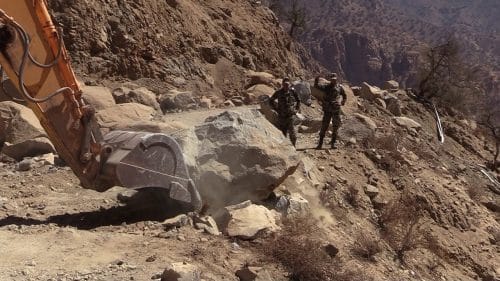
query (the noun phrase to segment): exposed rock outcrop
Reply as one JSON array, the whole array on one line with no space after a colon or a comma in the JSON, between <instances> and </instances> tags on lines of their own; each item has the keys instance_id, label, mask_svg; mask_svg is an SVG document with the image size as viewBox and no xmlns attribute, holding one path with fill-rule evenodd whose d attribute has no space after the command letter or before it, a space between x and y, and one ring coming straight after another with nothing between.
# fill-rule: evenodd
<instances>
[{"instance_id":1,"label":"exposed rock outcrop","mask_svg":"<svg viewBox=\"0 0 500 281\"><path fill-rule=\"evenodd\" d=\"M46 134L35 114L29 108L9 101L4 102L0 102L0 145L3 144L2 153L17 160L21 160L25 157L30 156L34 156L54 152L54 147L48 139Z\"/></svg>"}]
</instances>

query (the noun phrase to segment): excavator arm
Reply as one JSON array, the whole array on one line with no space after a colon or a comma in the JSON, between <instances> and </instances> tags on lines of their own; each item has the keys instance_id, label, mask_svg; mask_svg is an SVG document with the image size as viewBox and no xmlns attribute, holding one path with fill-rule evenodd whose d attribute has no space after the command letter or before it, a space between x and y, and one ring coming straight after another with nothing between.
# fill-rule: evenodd
<instances>
[{"instance_id":1,"label":"excavator arm","mask_svg":"<svg viewBox=\"0 0 500 281\"><path fill-rule=\"evenodd\" d=\"M9 77L21 94L23 102L33 110L61 158L65 160L80 180L83 187L103 192L113 186L121 186L134 189L153 188L165 188L172 199L187 203L195 210L201 209L201 201L198 191L189 176L179 144L172 138L164 134L137 132L113 131L103 136L95 119L95 109L82 100L82 92L70 64L70 60L59 31L54 26L44 0L0 0L0 79L3 84L3 72Z\"/></svg>"}]
</instances>

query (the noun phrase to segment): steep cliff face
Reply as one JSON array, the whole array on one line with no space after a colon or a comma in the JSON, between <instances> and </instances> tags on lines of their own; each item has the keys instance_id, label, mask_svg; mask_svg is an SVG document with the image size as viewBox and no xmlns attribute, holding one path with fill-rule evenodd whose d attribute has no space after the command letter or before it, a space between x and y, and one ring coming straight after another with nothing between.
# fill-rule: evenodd
<instances>
[{"instance_id":1,"label":"steep cliff face","mask_svg":"<svg viewBox=\"0 0 500 281\"><path fill-rule=\"evenodd\" d=\"M310 35L307 39L312 56L319 61L327 68L340 74L350 82L354 84L359 84L365 81L374 84L380 84L384 81L395 79L399 81L403 86L412 84L416 79L415 61L417 60L418 54L410 51L406 46L401 48L403 49L392 52L386 49L376 41L369 38L359 33L353 32L331 31L317 30Z\"/></svg>"},{"instance_id":2,"label":"steep cliff face","mask_svg":"<svg viewBox=\"0 0 500 281\"><path fill-rule=\"evenodd\" d=\"M195 83L200 88L228 91L231 85L225 85L224 78L219 73L224 70L237 74L249 70L268 71L277 75L300 75L303 69L311 65L309 59L303 60L297 53L305 53L293 45L289 47L290 40L285 32L280 28L278 20L271 10L261 5L253 4L249 1L237 1L221 0L211 1L173 0L169 1L151 0L130 1L126 0L93 0L75 1L49 0L49 6L57 23L64 28L66 45L71 55L76 69L82 74L90 74L99 78L111 78L122 77L130 79L150 78L179 87L193 87ZM230 80L242 78L237 75Z\"/></svg>"},{"instance_id":3,"label":"steep cliff face","mask_svg":"<svg viewBox=\"0 0 500 281\"><path fill-rule=\"evenodd\" d=\"M330 69L342 73L346 79L352 82L368 81L377 85L389 78L398 80L403 86L413 86L415 79L415 63L424 46L438 44L451 35L457 39L468 63L483 65L491 71L492 76L499 72L500 58L500 45L499 20L496 15L500 12L500 5L498 1L485 0L435 1L421 0L417 1L401 0L359 0L351 1L343 0L335 1L315 0L307 1L299 0L299 6L304 8L309 18L305 31L298 39L310 50L314 58ZM279 0L280 5L275 10L282 20L286 22L286 14L290 9L289 0Z\"/></svg>"}]
</instances>

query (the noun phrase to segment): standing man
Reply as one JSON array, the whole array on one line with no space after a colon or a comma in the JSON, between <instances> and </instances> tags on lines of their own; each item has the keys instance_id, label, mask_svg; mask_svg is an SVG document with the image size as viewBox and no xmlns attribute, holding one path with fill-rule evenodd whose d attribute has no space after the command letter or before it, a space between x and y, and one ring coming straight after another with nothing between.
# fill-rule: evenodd
<instances>
[{"instance_id":1,"label":"standing man","mask_svg":"<svg viewBox=\"0 0 500 281\"><path fill-rule=\"evenodd\" d=\"M321 130L319 136L319 142L316 149L321 149L323 144L324 137L329 126L330 120L332 121L332 132L331 148L334 149L336 148L336 142L338 130L341 125L341 119L340 115L341 111L341 106L345 105L347 98L344 90L341 85L337 83L337 77L336 73L332 73L329 77L331 83L327 85L319 85L319 77L316 77L314 84L314 86L324 92L324 97L322 102L323 114L322 125Z\"/></svg>"},{"instance_id":2,"label":"standing man","mask_svg":"<svg viewBox=\"0 0 500 281\"><path fill-rule=\"evenodd\" d=\"M285 77L282 83L282 88L276 91L272 96L269 101L272 108L277 111L278 115L278 123L279 128L283 133L286 136L288 132L291 141L294 146L296 145L296 134L295 129L293 124L295 115L300 109L300 100L297 93L294 89L290 87L290 82L289 78ZM276 106L276 99L279 102Z\"/></svg>"}]
</instances>

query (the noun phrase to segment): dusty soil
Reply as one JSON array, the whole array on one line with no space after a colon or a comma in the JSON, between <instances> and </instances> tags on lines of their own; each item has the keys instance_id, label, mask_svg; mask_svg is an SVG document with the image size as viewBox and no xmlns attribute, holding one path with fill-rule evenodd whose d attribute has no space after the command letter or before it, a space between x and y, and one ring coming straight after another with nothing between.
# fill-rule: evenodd
<instances>
[{"instance_id":1,"label":"dusty soil","mask_svg":"<svg viewBox=\"0 0 500 281\"><path fill-rule=\"evenodd\" d=\"M153 197L137 199L126 205L117 200L117 194L123 190L117 187L104 193L99 193L79 187L76 177L65 167L46 166L27 172L12 172L13 168L10 164L0 167L0 176L2 180L0 187L1 198L0 217L0 251L2 258L0 265L0 280L157 280L168 262L187 262L197 264L202 270L204 280L237 280L234 274L246 261L255 256L244 243L235 243L223 237L213 236L196 231L192 227L170 230L165 229L161 222L166 218L161 206Z\"/></svg>"},{"instance_id":2,"label":"dusty soil","mask_svg":"<svg viewBox=\"0 0 500 281\"><path fill-rule=\"evenodd\" d=\"M299 170L294 178L312 184L304 185L288 180L276 192L301 192L312 208L310 220L320 228L312 233L303 228L304 237L336 246L339 252L335 259L322 261L303 252L296 252L293 257L307 264L326 263L359 273L341 280L368 280L361 276L369 276L376 280L500 280L500 226L498 189L479 170L491 157L492 143L481 131L451 116L443 115L446 137L444 145L436 140L433 115L422 106L400 93L404 114L423 125L420 131L405 130L396 125L388 112L377 105L351 97L345 114L361 113L371 118L378 127L372 139L353 143L341 142L338 149L313 150L317 140L317 133L299 134L298 149L302 158L310 164L306 172ZM254 241L244 241L224 236L211 236L188 226L168 230L162 223L171 214L158 195L136 196L123 204L124 189L115 188L103 193L82 189L68 167L50 165L35 167L25 172L16 171L15 163L0 161L0 280L156 280L169 262L187 262L200 267L203 280L238 280L234 273L244 265L263 266L275 280L291 280L298 271L282 259L270 256L261 247L281 235L260 238ZM78 72L88 84L114 84L131 78L160 94L172 88L189 89L224 97L242 92L244 83L243 72L249 69L267 70L277 75L287 73L299 76L307 65L300 58L301 51L287 48L286 35L267 8L252 5L251 1L178 1L176 8L166 3L174 1L110 1L76 1L49 0L56 21L64 25L67 45ZM183 113L162 117L164 121L190 124L219 110ZM369 255L360 255L356 248L368 249L367 242L379 244L379 250ZM305 115L320 118L319 104L314 103L315 107L303 109ZM378 189L376 197L366 190L367 183ZM405 217L405 209L415 210L415 216ZM257 202L272 208L275 201ZM413 220L416 226L405 233ZM146 24L152 32L142 32Z\"/></svg>"},{"instance_id":3,"label":"dusty soil","mask_svg":"<svg viewBox=\"0 0 500 281\"><path fill-rule=\"evenodd\" d=\"M409 115L424 126L417 136L401 132L380 109L366 102L350 103L345 112L360 112L371 117L384 132L399 140L398 149L394 151L373 140L369 149L363 144L339 143L339 149L312 150L317 140L316 134L299 134L298 149L304 159L310 159L313 164L312 172L315 184L306 190L287 185L288 190L302 192L312 207L312 214L320 223L321 231L312 235L323 242L333 244L339 249L338 262L344 268L355 269L371 276L376 280L497 280L500 267L498 237L499 223L498 209L489 210L486 206L498 206L499 196L490 190L491 184L477 169L489 156L481 139L471 134L466 134L462 145L449 136L444 144L439 144L435 136L432 116L419 105L410 100L405 100ZM200 266L204 280L238 280L234 273L245 264L264 266L275 280L288 280L289 271L280 262L265 255L259 246L269 237L250 242L202 233L189 226L168 230L161 222L169 216L161 201L150 196L135 197L126 205L116 198L124 190L118 187L102 193L80 188L77 180L67 167L42 166L23 173L15 171L14 163L2 163L0 167L0 195L0 252L4 258L0 264L0 280L149 280L158 277L168 262L187 262ZM404 193L416 196L426 211L421 226L415 234L417 241L404 254L402 262L395 259L396 252L390 240L386 239L380 225L380 217L389 202L396 202ZM362 233L378 237L382 248L371 260L361 259L353 250ZM172 121L202 118L220 111L216 110L171 115L165 118ZM365 194L363 187L367 182L379 188L378 205ZM372 160L369 153L373 149L387 162ZM312 116L319 116L318 104L315 108L303 108ZM444 117L445 121L452 121L451 117Z\"/></svg>"}]
</instances>

